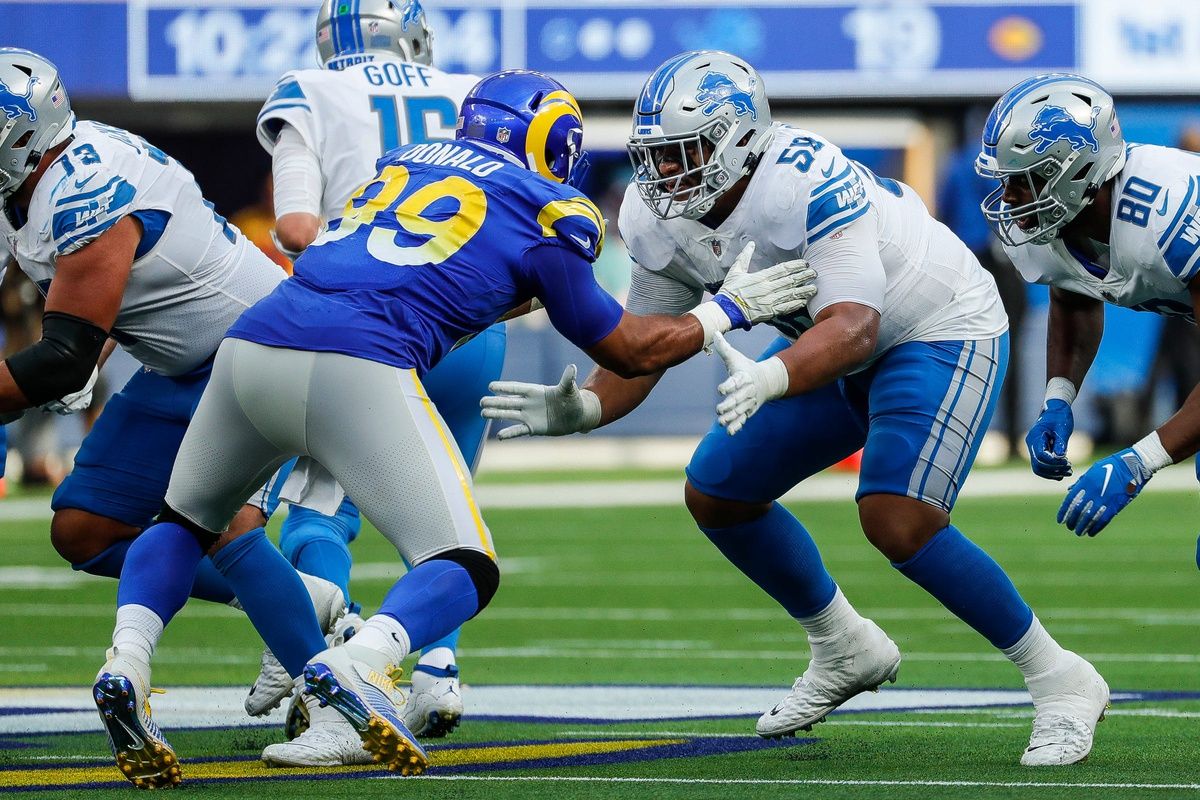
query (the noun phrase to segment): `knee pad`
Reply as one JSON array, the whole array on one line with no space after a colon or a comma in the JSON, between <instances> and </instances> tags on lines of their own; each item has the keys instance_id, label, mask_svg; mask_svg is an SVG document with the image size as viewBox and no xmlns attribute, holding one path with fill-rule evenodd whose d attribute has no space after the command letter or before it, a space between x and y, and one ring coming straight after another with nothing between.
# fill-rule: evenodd
<instances>
[{"instance_id":1,"label":"knee pad","mask_svg":"<svg viewBox=\"0 0 1200 800\"><path fill-rule=\"evenodd\" d=\"M457 564L467 571L476 589L478 600L478 607L475 614L479 613L488 605L498 589L500 574L496 562L484 552L470 549L460 548L434 555L430 560L446 560Z\"/></svg>"},{"instance_id":2,"label":"knee pad","mask_svg":"<svg viewBox=\"0 0 1200 800\"><path fill-rule=\"evenodd\" d=\"M179 513L168 505L165 504L156 521L160 522L177 524L186 529L197 540L205 554L215 545L220 538L220 534L209 531Z\"/></svg>"}]
</instances>

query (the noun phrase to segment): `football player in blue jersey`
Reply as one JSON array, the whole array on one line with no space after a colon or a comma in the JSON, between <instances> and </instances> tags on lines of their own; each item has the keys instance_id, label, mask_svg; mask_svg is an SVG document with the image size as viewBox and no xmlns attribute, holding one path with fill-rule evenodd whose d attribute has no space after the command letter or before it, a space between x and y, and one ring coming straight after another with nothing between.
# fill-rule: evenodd
<instances>
[{"instance_id":1,"label":"football player in blue jersey","mask_svg":"<svg viewBox=\"0 0 1200 800\"><path fill-rule=\"evenodd\" d=\"M1047 385L1043 409L1026 439L1034 473L1058 481L1073 474L1065 449L1073 429L1072 404L1096 354L1103 332L1105 303L1196 321L1200 298L1200 156L1176 148L1129 143L1123 137L1111 95L1092 80L1073 74L1036 75L1016 85L998 100L986 122L976 171L1001 183L981 206L1024 279L1052 287L1047 344ZM1139 442L1094 464L1068 490L1057 519L1078 535L1096 536L1136 497L1157 470L1195 454L1200 447L1200 391L1194 391L1175 415Z\"/></svg>"},{"instance_id":2,"label":"football player in blue jersey","mask_svg":"<svg viewBox=\"0 0 1200 800\"><path fill-rule=\"evenodd\" d=\"M404 723L391 673L407 654L455 629L486 606L500 583L490 534L473 499L470 471L420 380L455 344L537 297L560 333L617 374L634 377L682 362L726 331L797 311L811 295L813 273L794 259L748 273L753 246L746 249L715 298L680 316L638 316L627 313L597 285L590 266L603 244L605 223L595 205L567 184L582 148L583 123L577 102L560 84L537 72L512 71L485 78L465 97L456 141L409 145L388 153L329 229L297 260L295 274L239 319L220 348L214 372L176 460L161 521L135 542L123 578L116 625L148 604L165 621L184 604L197 562L208 552L268 645L291 675L346 718L378 761L403 774L422 772L427 756ZM221 535L246 496L287 459L306 454L328 470L413 569L396 581L376 614L348 642L328 649L296 572L259 529L241 536ZM141 745L113 742L119 761L145 780L177 766L161 732L127 713L120 720L136 731ZM128 687L132 705L146 702L111 663L101 673L97 688Z\"/></svg>"}]
</instances>

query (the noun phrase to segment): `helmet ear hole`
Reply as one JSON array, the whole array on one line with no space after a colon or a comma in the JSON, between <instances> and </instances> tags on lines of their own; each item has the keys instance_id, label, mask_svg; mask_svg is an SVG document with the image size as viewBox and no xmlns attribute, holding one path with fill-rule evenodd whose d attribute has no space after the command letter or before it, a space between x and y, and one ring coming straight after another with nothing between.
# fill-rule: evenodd
<instances>
[{"instance_id":1,"label":"helmet ear hole","mask_svg":"<svg viewBox=\"0 0 1200 800\"><path fill-rule=\"evenodd\" d=\"M31 129L27 131L10 146L14 150L23 149L28 146L33 137L34 131Z\"/></svg>"}]
</instances>

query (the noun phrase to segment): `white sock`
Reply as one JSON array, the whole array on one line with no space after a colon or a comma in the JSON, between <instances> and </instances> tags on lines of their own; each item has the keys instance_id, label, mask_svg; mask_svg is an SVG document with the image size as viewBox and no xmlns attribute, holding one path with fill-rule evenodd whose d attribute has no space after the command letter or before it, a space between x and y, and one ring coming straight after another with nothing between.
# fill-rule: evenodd
<instances>
[{"instance_id":1,"label":"white sock","mask_svg":"<svg viewBox=\"0 0 1200 800\"><path fill-rule=\"evenodd\" d=\"M403 626L393 618L382 614L376 614L366 621L351 640L345 646L352 657L365 661L381 672L387 665L399 665L409 653L411 645L409 636Z\"/></svg>"},{"instance_id":2,"label":"white sock","mask_svg":"<svg viewBox=\"0 0 1200 800\"><path fill-rule=\"evenodd\" d=\"M814 615L797 619L808 635L809 642L815 648L826 642L840 638L846 631L860 623L864 619L849 603L838 586L832 600L826 607Z\"/></svg>"},{"instance_id":3,"label":"white sock","mask_svg":"<svg viewBox=\"0 0 1200 800\"><path fill-rule=\"evenodd\" d=\"M1045 674L1051 670L1066 651L1049 635L1035 615L1031 626L1016 644L1001 651L1020 669L1026 680Z\"/></svg>"},{"instance_id":4,"label":"white sock","mask_svg":"<svg viewBox=\"0 0 1200 800\"><path fill-rule=\"evenodd\" d=\"M164 624L159 616L151 609L142 605L129 604L118 607L113 637L113 646L122 654L139 659L143 662L149 664L164 629Z\"/></svg>"},{"instance_id":5,"label":"white sock","mask_svg":"<svg viewBox=\"0 0 1200 800\"><path fill-rule=\"evenodd\" d=\"M456 659L454 651L447 647L436 647L422 654L417 663L440 669L444 669L456 663Z\"/></svg>"}]
</instances>

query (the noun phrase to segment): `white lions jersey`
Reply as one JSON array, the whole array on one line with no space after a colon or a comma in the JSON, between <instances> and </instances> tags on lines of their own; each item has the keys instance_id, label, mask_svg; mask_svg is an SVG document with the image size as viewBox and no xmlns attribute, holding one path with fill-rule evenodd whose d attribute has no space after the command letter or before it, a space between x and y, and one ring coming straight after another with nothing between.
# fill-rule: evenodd
<instances>
[{"instance_id":1,"label":"white lions jersey","mask_svg":"<svg viewBox=\"0 0 1200 800\"><path fill-rule=\"evenodd\" d=\"M283 75L257 117L257 136L266 150L271 153L284 122L293 126L320 161L323 184L321 214L326 221L341 217L345 204L355 190L375 175L375 163L383 153L403 145L441 139L453 139L462 100L478 80L475 76L445 73L434 67L378 56L373 61L338 70L312 69L291 71Z\"/></svg>"},{"instance_id":2,"label":"white lions jersey","mask_svg":"<svg viewBox=\"0 0 1200 800\"><path fill-rule=\"evenodd\" d=\"M875 176L869 169L845 156L837 146L810 132L776 122L774 134L734 211L715 229L682 217L664 221L654 216L631 184L623 201L619 219L620 232L636 264L627 308L633 313L681 313L698 303L704 291L717 291L738 253L750 241L757 243L750 271L795 258L806 258L816 272L816 293L805 312L771 323L793 339L799 335L825 307L851 301L874 309L882 315L875 358L904 341L983 340L1006 332L1008 323L993 280L963 243L931 215L914 191L900 182Z\"/></svg>"},{"instance_id":3,"label":"white lions jersey","mask_svg":"<svg viewBox=\"0 0 1200 800\"><path fill-rule=\"evenodd\" d=\"M168 377L190 372L214 354L228 328L248 308L271 291L286 274L212 209L189 171L138 136L99 123L84 121L77 123L72 141L41 177L33 193L27 220L14 219L14 209L0 215L0 233L18 265L46 295L55 274L57 258L84 248L124 217L135 216L144 228L111 336L143 365Z\"/></svg>"},{"instance_id":4,"label":"white lions jersey","mask_svg":"<svg viewBox=\"0 0 1200 800\"><path fill-rule=\"evenodd\" d=\"M1004 248L1026 281L1049 285L1124 307L1195 319L1188 284L1200 271L1200 156L1173 148L1147 145L1129 145L1125 166L1114 182L1112 198L1112 218L1107 257L1093 259L1057 238L1049 245L1025 245Z\"/></svg>"}]
</instances>

